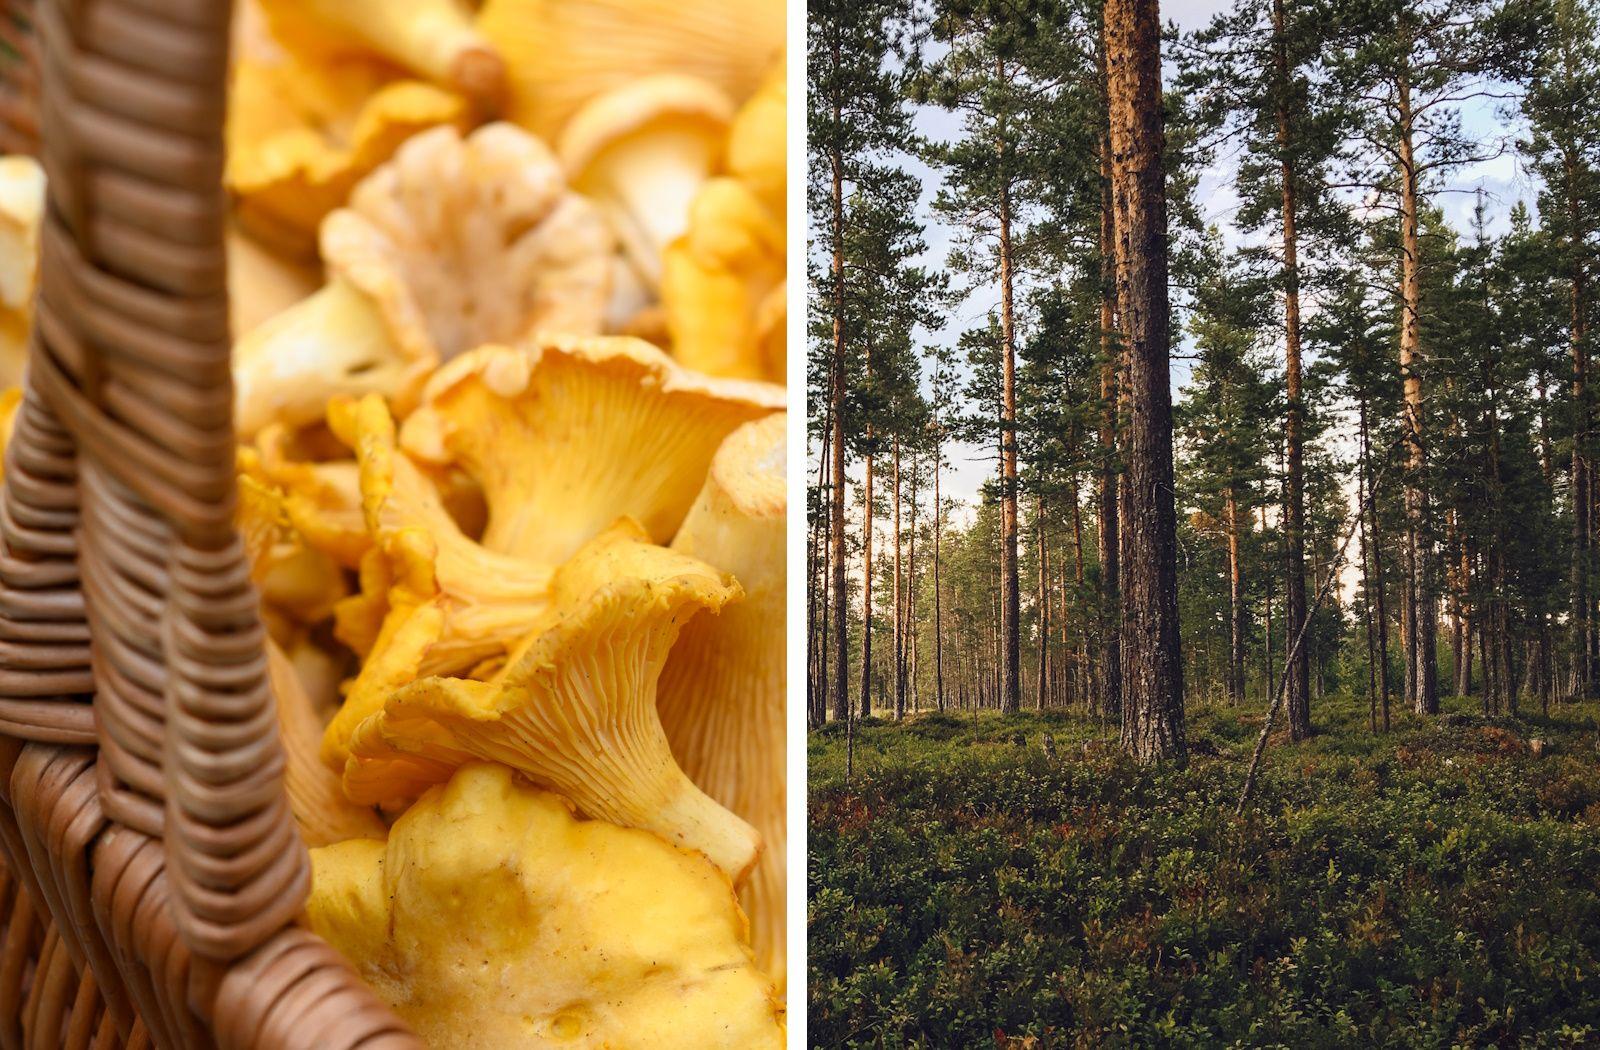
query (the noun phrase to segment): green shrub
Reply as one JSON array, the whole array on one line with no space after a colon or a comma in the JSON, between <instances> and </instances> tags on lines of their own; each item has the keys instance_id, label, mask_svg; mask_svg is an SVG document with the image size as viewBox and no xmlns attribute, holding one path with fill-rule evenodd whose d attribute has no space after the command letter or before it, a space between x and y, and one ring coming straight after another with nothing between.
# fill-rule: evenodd
<instances>
[{"instance_id":1,"label":"green shrub","mask_svg":"<svg viewBox=\"0 0 1600 1050\"><path fill-rule=\"evenodd\" d=\"M1060 711L1008 717L935 716L858 728L853 778L846 784L843 735L813 736L809 828L809 1033L813 1046L909 1047L1022 1046L1583 1046L1600 1044L1600 763L1592 704L1535 724L1461 717L1428 725L1404 715L1390 735L1368 733L1363 704L1327 700L1317 714L1332 730L1302 745L1274 741L1249 813L1232 815L1260 713L1221 708L1193 713L1194 737L1207 743L1185 769L1142 770L1106 746L1107 727ZM1547 740L1550 753L1535 758L1524 743L1530 735ZM1055 739L1055 760L1040 745L1045 731Z\"/></svg>"}]
</instances>

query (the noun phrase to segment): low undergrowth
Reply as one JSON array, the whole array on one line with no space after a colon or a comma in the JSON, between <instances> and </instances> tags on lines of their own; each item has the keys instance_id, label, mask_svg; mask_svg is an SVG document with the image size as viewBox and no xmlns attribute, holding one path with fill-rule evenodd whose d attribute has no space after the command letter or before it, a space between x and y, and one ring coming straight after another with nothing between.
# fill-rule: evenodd
<instances>
[{"instance_id":1,"label":"low undergrowth","mask_svg":"<svg viewBox=\"0 0 1600 1050\"><path fill-rule=\"evenodd\" d=\"M1474 700L1449 700L1447 715L1425 721L1400 716L1389 734L1369 733L1365 706L1332 698L1317 705L1320 735L1300 745L1274 739L1252 808L1241 818L1232 813L1261 714L1242 708L1191 712L1193 759L1185 769L1141 769L1115 751L1114 730L1072 713L934 716L857 727L853 775L846 781L845 735L832 727L810 739L808 1039L813 1046L905 1047L1238 1046L1330 1047L1600 1046L1600 705L1562 706L1548 719L1481 719Z\"/></svg>"}]
</instances>

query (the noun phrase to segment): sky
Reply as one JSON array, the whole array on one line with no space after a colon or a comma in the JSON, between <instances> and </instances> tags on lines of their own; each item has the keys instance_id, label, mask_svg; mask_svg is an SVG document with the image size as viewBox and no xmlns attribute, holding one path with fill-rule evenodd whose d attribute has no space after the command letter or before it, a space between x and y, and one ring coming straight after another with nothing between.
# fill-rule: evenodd
<instances>
[{"instance_id":1,"label":"sky","mask_svg":"<svg viewBox=\"0 0 1600 1050\"><path fill-rule=\"evenodd\" d=\"M1477 188L1484 189L1492 234L1505 228L1507 212L1521 198L1532 208L1536 185L1511 149L1492 160L1457 169L1434 202L1443 209L1452 226L1462 231L1468 228ZM1195 194L1207 223L1217 225L1226 243L1240 243L1246 236L1232 224L1238 202L1232 188L1234 171L1230 157L1219 155L1202 175ZM981 485L995 474L993 450L953 446L948 449L949 463L943 482L944 493L969 505L966 512L955 515L957 524L966 521ZM914 158L906 158L905 167L922 177L923 191L919 212L924 222L927 250L919 261L932 269L943 269L954 233L932 215L931 203L939 185L939 175ZM954 344L964 330L977 326L998 303L998 290L993 284L975 289L950 315L942 331L919 334L922 344ZM1206 25L1216 13L1232 5L1232 0L1179 0L1162 5L1162 19L1176 22L1181 30L1190 31ZM1462 111L1463 129L1486 140L1503 138L1516 131L1497 113L1493 102L1479 102ZM946 140L959 132L959 117L934 107L920 107L915 114L917 132L934 140ZM1175 359L1173 367L1174 399L1180 397L1188 377L1188 363Z\"/></svg>"}]
</instances>

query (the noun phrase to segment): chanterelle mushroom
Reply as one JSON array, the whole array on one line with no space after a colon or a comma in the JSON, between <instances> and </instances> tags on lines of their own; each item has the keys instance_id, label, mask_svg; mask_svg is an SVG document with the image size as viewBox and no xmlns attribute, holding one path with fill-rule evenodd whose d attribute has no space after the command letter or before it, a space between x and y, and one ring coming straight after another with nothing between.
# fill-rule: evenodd
<instances>
[{"instance_id":1,"label":"chanterelle mushroom","mask_svg":"<svg viewBox=\"0 0 1600 1050\"><path fill-rule=\"evenodd\" d=\"M26 355L26 344L32 321L33 299L39 256L39 229L44 207L45 177L41 166L29 156L0 157L0 386L14 386L20 382Z\"/></svg>"},{"instance_id":2,"label":"chanterelle mushroom","mask_svg":"<svg viewBox=\"0 0 1600 1050\"><path fill-rule=\"evenodd\" d=\"M365 517L375 546L362 565L362 595L338 608L340 638L367 657L351 692L330 727L323 751L326 760L337 768L345 763L347 739L361 721L380 707L391 689L421 674L460 672L485 658L501 655L524 636L548 605L551 566L492 552L465 535L442 503L433 481L396 447L394 421L379 396L371 395L332 416L357 450Z\"/></svg>"},{"instance_id":3,"label":"chanterelle mushroom","mask_svg":"<svg viewBox=\"0 0 1600 1050\"><path fill-rule=\"evenodd\" d=\"M663 261L662 297L673 356L687 366L714 375L785 381L785 150L783 130L786 92L781 63L735 118L727 144L726 175L707 181L691 206L688 230L667 248Z\"/></svg>"},{"instance_id":4,"label":"chanterelle mushroom","mask_svg":"<svg viewBox=\"0 0 1600 1050\"><path fill-rule=\"evenodd\" d=\"M236 216L242 226L272 248L307 260L315 255L317 230L323 218L343 203L359 180L393 155L401 143L422 130L444 124L465 125L470 117L468 102L458 94L418 80L397 79L393 67L345 56L336 63L308 61L277 48L261 53L240 55L233 65L228 99L226 185L234 199Z\"/></svg>"},{"instance_id":5,"label":"chanterelle mushroom","mask_svg":"<svg viewBox=\"0 0 1600 1050\"><path fill-rule=\"evenodd\" d=\"M654 294L660 289L662 251L686 228L691 201L703 183L712 175L720 159L735 107L726 94L709 82L680 74L660 74L641 78L593 98L569 120L556 143L556 151L573 186L602 206L638 279Z\"/></svg>"},{"instance_id":6,"label":"chanterelle mushroom","mask_svg":"<svg viewBox=\"0 0 1600 1050\"><path fill-rule=\"evenodd\" d=\"M310 927L346 956L364 978L430 1046L474 1050L570 1047L591 1050L762 1050L783 1047L785 1035L775 990L752 963L742 918L725 877L703 859L673 848L652 834L575 818L562 798L524 785L505 767L476 763L462 767L446 785L433 789L396 822L386 843L356 840L312 851L313 887L306 911Z\"/></svg>"},{"instance_id":7,"label":"chanterelle mushroom","mask_svg":"<svg viewBox=\"0 0 1600 1050\"><path fill-rule=\"evenodd\" d=\"M779 0L486 0L477 24L507 62L510 93L508 117L553 141L573 114L589 100L638 78L659 73L681 73L707 80L738 102L752 94L770 65L782 52L785 35L785 5Z\"/></svg>"},{"instance_id":8,"label":"chanterelle mushroom","mask_svg":"<svg viewBox=\"0 0 1600 1050\"><path fill-rule=\"evenodd\" d=\"M324 51L334 64L348 51L376 54L395 64L482 101L495 102L504 89L505 68L499 55L472 23L459 0L258 0L275 36L293 46Z\"/></svg>"},{"instance_id":9,"label":"chanterelle mushroom","mask_svg":"<svg viewBox=\"0 0 1600 1050\"><path fill-rule=\"evenodd\" d=\"M752 923L754 948L759 964L783 986L785 973L785 637L786 415L777 414L739 428L724 443L714 459L703 490L672 543L672 549L706 561L734 575L745 591L745 601L729 605L718 617L694 616L669 654L658 688L658 710L674 754L683 771L713 798L753 825L763 838L764 850L740 895Z\"/></svg>"},{"instance_id":10,"label":"chanterelle mushroom","mask_svg":"<svg viewBox=\"0 0 1600 1050\"><path fill-rule=\"evenodd\" d=\"M720 441L739 425L784 407L784 390L770 385L710 379L679 367L658 348L626 337L582 339L550 336L516 347L482 346L443 366L427 383L420 406L405 420L401 433L402 447L424 462L457 465L481 483L489 515L481 542L491 549L547 565L558 565L620 515L638 519L655 542L669 542L691 504Z\"/></svg>"},{"instance_id":11,"label":"chanterelle mushroom","mask_svg":"<svg viewBox=\"0 0 1600 1050\"><path fill-rule=\"evenodd\" d=\"M352 800L382 802L441 780L458 765L475 757L500 761L571 798L585 815L657 832L673 843L702 852L736 881L750 868L760 847L759 834L696 787L674 761L656 710L656 680L684 621L702 609L715 611L739 595L738 585L699 560L650 544L637 527L613 529L589 544L554 574L550 607L500 672L488 681L431 677L395 691L379 713L362 721L351 738L344 784Z\"/></svg>"},{"instance_id":12,"label":"chanterelle mushroom","mask_svg":"<svg viewBox=\"0 0 1600 1050\"><path fill-rule=\"evenodd\" d=\"M355 189L347 206L330 214L321 227L321 244L329 279L325 288L242 337L235 349L236 425L247 436L274 419L295 425L319 419L331 397L382 393L403 410L434 366L482 343L524 338L544 329L586 334L600 330L608 289L612 234L595 207L566 188L558 163L542 144L511 124L487 124L464 139L451 127L438 127L413 137Z\"/></svg>"}]
</instances>

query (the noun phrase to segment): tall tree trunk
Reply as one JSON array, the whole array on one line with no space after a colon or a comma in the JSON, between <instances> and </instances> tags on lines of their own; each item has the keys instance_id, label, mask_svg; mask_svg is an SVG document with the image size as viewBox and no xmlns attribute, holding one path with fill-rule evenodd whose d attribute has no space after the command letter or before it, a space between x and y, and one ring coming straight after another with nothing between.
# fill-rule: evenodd
<instances>
[{"instance_id":1,"label":"tall tree trunk","mask_svg":"<svg viewBox=\"0 0 1600 1050\"><path fill-rule=\"evenodd\" d=\"M1593 696L1593 667L1588 655L1591 599L1589 583L1591 535L1589 449L1593 417L1586 382L1590 360L1585 337L1584 268L1574 232L1569 248L1573 256L1569 280L1569 343L1572 362L1572 396L1576 411L1572 448L1570 488L1573 508L1571 574L1572 654L1568 688L1572 698L1580 700ZM1569 228L1576 231L1579 213L1576 185L1576 162L1569 153L1564 159Z\"/></svg>"},{"instance_id":2,"label":"tall tree trunk","mask_svg":"<svg viewBox=\"0 0 1600 1050\"><path fill-rule=\"evenodd\" d=\"M1116 260L1115 207L1112 186L1105 34L1102 24L1097 55L1103 117L1099 138L1101 191L1099 235L1100 289L1099 317L1101 354L1097 534L1097 553L1100 571L1099 606L1096 617L1100 648L1098 704L1102 718L1121 719L1120 595L1120 540L1118 442L1119 363L1120 353L1116 332Z\"/></svg>"},{"instance_id":3,"label":"tall tree trunk","mask_svg":"<svg viewBox=\"0 0 1600 1050\"><path fill-rule=\"evenodd\" d=\"M894 546L893 567L893 591L894 605L892 629L893 657L892 665L894 702L894 713L896 720L903 720L905 712L904 654L902 608L901 478L900 438L896 435L893 439L893 542Z\"/></svg>"},{"instance_id":4,"label":"tall tree trunk","mask_svg":"<svg viewBox=\"0 0 1600 1050\"><path fill-rule=\"evenodd\" d=\"M849 721L847 635L847 577L845 561L845 457L843 409L846 385L845 381L844 292L843 158L841 150L836 146L830 150L831 186L831 270L834 284L832 330L833 354L830 399L831 486L830 497L830 553L832 580L831 692L835 720ZM840 45L836 35L831 42L831 59L836 69L841 61ZM831 113L836 123L842 119L842 104L835 98Z\"/></svg>"},{"instance_id":5,"label":"tall tree trunk","mask_svg":"<svg viewBox=\"0 0 1600 1050\"><path fill-rule=\"evenodd\" d=\"M1069 480L1072 509L1072 520L1074 551L1074 578L1076 599L1073 604L1080 602L1085 591L1084 584L1085 574L1083 532L1079 482L1075 472ZM1087 698L1094 685L1089 643L1087 631L1083 630L1080 622L1076 660L1078 691ZM1063 584L1062 603L1062 617L1063 643L1067 642L1068 618L1068 594Z\"/></svg>"},{"instance_id":6,"label":"tall tree trunk","mask_svg":"<svg viewBox=\"0 0 1600 1050\"><path fill-rule=\"evenodd\" d=\"M1373 592L1374 576L1371 567L1374 554L1367 529L1367 510L1370 497L1368 482L1369 453L1366 420L1366 403L1364 393L1359 402L1357 515L1362 557L1362 580L1364 596L1364 621L1368 671L1369 729L1376 733L1378 726L1377 668L1378 658L1374 626Z\"/></svg>"},{"instance_id":7,"label":"tall tree trunk","mask_svg":"<svg viewBox=\"0 0 1600 1050\"><path fill-rule=\"evenodd\" d=\"M1413 119L1408 68L1402 65L1395 84L1399 118L1399 170L1401 194L1401 315L1399 357L1403 380L1404 432L1407 454L1404 499L1407 525L1406 552L1409 579L1405 609L1409 696L1413 710L1420 714L1433 714L1439 711L1435 654L1437 622L1432 569L1432 551L1427 522L1426 452L1423 440L1424 403L1420 367L1420 296L1419 175L1413 151Z\"/></svg>"},{"instance_id":8,"label":"tall tree trunk","mask_svg":"<svg viewBox=\"0 0 1600 1050\"><path fill-rule=\"evenodd\" d=\"M1128 499L1123 509L1124 578L1121 582L1124 705L1123 744L1139 762L1186 758L1182 671L1177 600L1170 368L1167 239L1160 67L1160 29L1157 0L1108 0L1104 10L1120 313L1128 344L1130 421L1125 462Z\"/></svg>"},{"instance_id":9,"label":"tall tree trunk","mask_svg":"<svg viewBox=\"0 0 1600 1050\"><path fill-rule=\"evenodd\" d=\"M1375 587L1378 673L1380 694L1382 728L1387 732L1390 727L1390 698L1391 690L1388 661L1388 623L1385 576L1382 558L1383 540L1376 496L1373 490L1374 479L1370 463L1370 423L1368 402L1364 394L1360 402L1360 423L1362 446L1366 451L1367 477L1367 513L1370 526L1372 570Z\"/></svg>"},{"instance_id":10,"label":"tall tree trunk","mask_svg":"<svg viewBox=\"0 0 1600 1050\"><path fill-rule=\"evenodd\" d=\"M862 630L859 713L862 718L871 717L873 607L872 602L873 578L873 539L874 455L870 450L865 456L864 487L863 538ZM866 435L869 450L873 439L873 429L869 424Z\"/></svg>"},{"instance_id":11,"label":"tall tree trunk","mask_svg":"<svg viewBox=\"0 0 1600 1050\"><path fill-rule=\"evenodd\" d=\"M1458 695L1465 696L1470 694L1473 688L1473 676L1472 672L1474 659L1473 624L1476 618L1470 602L1472 579L1472 557L1466 548L1461 551L1458 573L1457 618L1462 636L1461 652L1457 658L1457 672L1456 691Z\"/></svg>"},{"instance_id":12,"label":"tall tree trunk","mask_svg":"<svg viewBox=\"0 0 1600 1050\"><path fill-rule=\"evenodd\" d=\"M934 618L933 646L935 681L935 697L937 710L944 713L946 704L943 667L943 643L941 553L942 508L940 483L942 454L942 440L936 435L934 453L934 535L933 576Z\"/></svg>"},{"instance_id":13,"label":"tall tree trunk","mask_svg":"<svg viewBox=\"0 0 1600 1050\"><path fill-rule=\"evenodd\" d=\"M1042 495L1036 495L1036 525L1038 548L1039 576L1038 587L1039 632L1038 653L1038 677L1036 697L1036 709L1043 711L1046 705L1046 690L1048 678L1048 650L1049 628L1048 588L1048 555L1046 543L1043 502Z\"/></svg>"},{"instance_id":14,"label":"tall tree trunk","mask_svg":"<svg viewBox=\"0 0 1600 1050\"><path fill-rule=\"evenodd\" d=\"M1285 422L1286 466L1285 491L1286 592L1285 629L1287 639L1298 638L1307 616L1305 582L1305 516L1303 486L1303 399L1301 365L1301 333L1297 225L1297 191L1294 167L1290 104L1291 71L1289 65L1283 0L1273 0L1271 11L1273 31L1276 125L1281 197L1286 369L1285 376L1287 410ZM1300 740L1311 734L1308 646L1301 646L1289 662L1286 713L1291 739Z\"/></svg>"},{"instance_id":15,"label":"tall tree trunk","mask_svg":"<svg viewBox=\"0 0 1600 1050\"><path fill-rule=\"evenodd\" d=\"M1242 589L1242 565L1240 551L1239 509L1236 488L1231 483L1225 491L1230 589L1230 653L1227 689L1230 704L1240 704L1244 701L1245 667L1244 613Z\"/></svg>"},{"instance_id":16,"label":"tall tree trunk","mask_svg":"<svg viewBox=\"0 0 1600 1050\"><path fill-rule=\"evenodd\" d=\"M916 545L919 505L918 499L919 475L916 466L916 457L913 453L909 500L909 528L907 542L907 570L905 628L902 636L906 652L907 679L913 711L921 708L918 669L917 597L918 593L917 579Z\"/></svg>"},{"instance_id":17,"label":"tall tree trunk","mask_svg":"<svg viewBox=\"0 0 1600 1050\"><path fill-rule=\"evenodd\" d=\"M1274 636L1273 604L1274 590L1269 573L1264 591L1265 659L1267 689L1266 694L1269 705L1274 702L1273 698L1277 696L1276 669L1273 640ZM1265 534L1268 528L1266 505L1260 508L1262 533Z\"/></svg>"},{"instance_id":18,"label":"tall tree trunk","mask_svg":"<svg viewBox=\"0 0 1600 1050\"><path fill-rule=\"evenodd\" d=\"M829 530L832 514L819 514L810 535L812 540L808 556L807 622L808 626L808 724L819 728L826 720L828 633L828 559L831 548ZM831 442L825 442L821 451L818 475L818 494L827 492L831 454ZM831 402L824 410L823 433L831 435Z\"/></svg>"},{"instance_id":19,"label":"tall tree trunk","mask_svg":"<svg viewBox=\"0 0 1600 1050\"><path fill-rule=\"evenodd\" d=\"M1018 502L1016 409L1015 390L1011 189L1009 184L1006 130L1002 122L997 143L1000 184L998 207L1002 356L1002 401L1001 510L1002 540L1001 559L1002 593L1001 627L1003 634L1000 674L1003 711L1020 711L1020 588L1018 574ZM1003 81L1006 74L1003 60L997 60L997 73Z\"/></svg>"}]
</instances>

